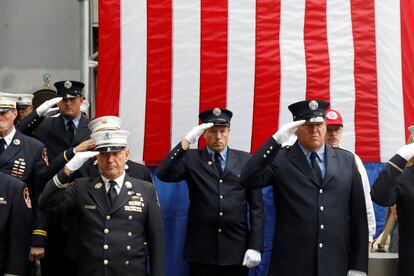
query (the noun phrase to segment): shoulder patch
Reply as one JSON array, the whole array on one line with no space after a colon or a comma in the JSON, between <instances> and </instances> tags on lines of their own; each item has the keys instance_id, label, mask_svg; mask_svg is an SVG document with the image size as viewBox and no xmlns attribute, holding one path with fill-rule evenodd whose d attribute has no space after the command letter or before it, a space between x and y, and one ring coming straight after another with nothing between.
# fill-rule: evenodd
<instances>
[{"instance_id":1,"label":"shoulder patch","mask_svg":"<svg viewBox=\"0 0 414 276\"><path fill-rule=\"evenodd\" d=\"M27 207L30 209L32 208L31 200L30 198L29 191L28 187L25 187L23 190L23 197Z\"/></svg>"},{"instance_id":2,"label":"shoulder patch","mask_svg":"<svg viewBox=\"0 0 414 276\"><path fill-rule=\"evenodd\" d=\"M47 152L47 148L45 146L43 149L42 147L41 157L47 167L49 166L48 156Z\"/></svg>"}]
</instances>

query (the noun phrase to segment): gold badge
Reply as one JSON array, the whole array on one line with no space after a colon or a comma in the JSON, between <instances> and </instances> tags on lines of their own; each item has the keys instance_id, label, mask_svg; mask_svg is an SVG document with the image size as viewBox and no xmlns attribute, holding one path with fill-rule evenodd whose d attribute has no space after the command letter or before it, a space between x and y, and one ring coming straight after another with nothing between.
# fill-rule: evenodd
<instances>
[{"instance_id":1,"label":"gold badge","mask_svg":"<svg viewBox=\"0 0 414 276\"><path fill-rule=\"evenodd\" d=\"M23 197L27 207L30 209L32 208L31 202L29 194L29 190L26 186L23 191Z\"/></svg>"},{"instance_id":2,"label":"gold badge","mask_svg":"<svg viewBox=\"0 0 414 276\"><path fill-rule=\"evenodd\" d=\"M95 184L95 189L100 189L102 187L102 183L99 183Z\"/></svg>"},{"instance_id":3,"label":"gold badge","mask_svg":"<svg viewBox=\"0 0 414 276\"><path fill-rule=\"evenodd\" d=\"M20 143L21 143L19 139L14 139L13 141L14 145L20 145Z\"/></svg>"}]
</instances>

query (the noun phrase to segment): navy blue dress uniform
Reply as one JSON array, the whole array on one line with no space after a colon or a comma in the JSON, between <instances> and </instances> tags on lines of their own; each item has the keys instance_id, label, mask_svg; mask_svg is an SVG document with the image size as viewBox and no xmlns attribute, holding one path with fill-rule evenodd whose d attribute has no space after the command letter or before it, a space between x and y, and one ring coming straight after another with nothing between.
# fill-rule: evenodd
<instances>
[{"instance_id":1,"label":"navy blue dress uniform","mask_svg":"<svg viewBox=\"0 0 414 276\"><path fill-rule=\"evenodd\" d=\"M40 202L46 209L60 211L71 209L75 214L79 226L78 261L78 275L92 276L97 275L146 275L147 248L143 242L147 242L151 265L151 275L164 275L164 252L162 218L161 213L153 184L126 176L120 193L114 205L110 207L107 194L101 177L76 179L67 189L58 188L53 179L48 182L41 197ZM60 173L58 177L60 183L66 183L65 176Z\"/></svg>"},{"instance_id":2,"label":"navy blue dress uniform","mask_svg":"<svg viewBox=\"0 0 414 276\"><path fill-rule=\"evenodd\" d=\"M47 216L44 211L38 208L38 198L44 186L43 174L46 168L48 162L47 155L47 151L44 145L36 139L24 135L17 130L16 131L11 142L0 156L0 171L17 178L25 183L28 187L31 195L33 207L34 220L31 245L37 247L45 247L47 234Z\"/></svg>"},{"instance_id":3,"label":"navy blue dress uniform","mask_svg":"<svg viewBox=\"0 0 414 276\"><path fill-rule=\"evenodd\" d=\"M274 138L270 138L264 145L260 147L242 170L241 183L247 188L255 188L273 185L273 190L277 220L274 236L269 275L280 276L290 276L294 275L309 276L346 276L348 270L367 271L368 255L367 247L368 243L367 221L364 195L360 176L356 167L353 154L345 150L325 145L325 175L322 182L318 179L298 141L291 147L282 147ZM306 102L305 106L296 106L292 111L295 121L304 119L309 122L319 122L318 117L323 123L325 105L319 106L316 101Z\"/></svg>"},{"instance_id":4,"label":"navy blue dress uniform","mask_svg":"<svg viewBox=\"0 0 414 276\"><path fill-rule=\"evenodd\" d=\"M51 179L74 155L74 148L82 142L86 140L90 139L90 131L87 126L90 120L81 115L78 126L72 139L65 125L65 121L62 114L56 117L40 117L35 110L26 117L15 126L24 133L33 137L41 141L47 146L48 150L49 165L44 174L45 182ZM42 264L42 274L51 274L45 276L53 276L58 273L61 275L73 275L70 269L73 265L70 260L71 256L62 257L65 246L71 240L69 230L71 224L70 217L51 214L48 216L49 236L46 249L44 262ZM75 81L59 81L54 84L57 89L57 96L65 98L78 98L82 97L82 90L85 84ZM61 268L66 266L66 270Z\"/></svg>"},{"instance_id":5,"label":"navy blue dress uniform","mask_svg":"<svg viewBox=\"0 0 414 276\"><path fill-rule=\"evenodd\" d=\"M146 265L149 252L150 275L157 276L163 276L165 268L164 259L164 239L161 212L155 190L155 186L151 183L133 178L127 175L124 170L111 180L104 177L104 172L99 177L79 178L69 185L70 177L63 169L51 180L47 184L40 198L40 204L49 210L56 212L71 210L74 214L79 226L78 261L78 275L115 275L146 275ZM109 152L125 150L128 133L124 131L111 131L92 135L98 151ZM115 180L122 183L119 193L114 199L111 191L112 187L107 190L106 186ZM110 145L107 139L113 139ZM119 145L124 142L124 146Z\"/></svg>"},{"instance_id":6,"label":"navy blue dress uniform","mask_svg":"<svg viewBox=\"0 0 414 276\"><path fill-rule=\"evenodd\" d=\"M24 183L15 178L0 172L1 181L0 190L0 276L5 273L17 275L25 275L28 268L28 260L32 227L32 221L33 217L28 189Z\"/></svg>"},{"instance_id":7,"label":"navy blue dress uniform","mask_svg":"<svg viewBox=\"0 0 414 276\"><path fill-rule=\"evenodd\" d=\"M398 275L403 276L414 275L414 250L412 244L413 244L414 222L413 212L414 204L414 187L412 184L414 180L414 167L410 166L406 167L407 161L396 153L388 162L378 176L371 190L371 196L373 201L378 204L384 206L391 206L396 204L397 208L399 229L399 260Z\"/></svg>"},{"instance_id":8,"label":"navy blue dress uniform","mask_svg":"<svg viewBox=\"0 0 414 276\"><path fill-rule=\"evenodd\" d=\"M247 190L240 185L239 180L242 167L250 157L249 153L229 148L227 152L227 163L221 175L214 165L214 160L206 147L200 150L193 149L184 150L179 142L171 151L162 162L157 171L158 178L163 181L174 182L185 180L188 186L190 202L188 215L186 239L184 253L184 258L191 263L227 266L242 265L246 249L254 249L261 252L263 248L264 216L262 195L260 190ZM199 117L204 123L211 122L218 124L229 125L231 116L223 111L217 117L209 113Z\"/></svg>"}]
</instances>

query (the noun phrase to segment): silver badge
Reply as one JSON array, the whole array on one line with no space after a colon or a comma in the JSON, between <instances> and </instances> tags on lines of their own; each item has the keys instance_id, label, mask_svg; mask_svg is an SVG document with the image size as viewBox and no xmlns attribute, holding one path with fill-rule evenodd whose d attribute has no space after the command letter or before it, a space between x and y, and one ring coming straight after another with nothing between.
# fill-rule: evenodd
<instances>
[{"instance_id":1,"label":"silver badge","mask_svg":"<svg viewBox=\"0 0 414 276\"><path fill-rule=\"evenodd\" d=\"M67 89L68 89L72 88L72 84L71 81L67 81L64 83L64 87Z\"/></svg>"},{"instance_id":2,"label":"silver badge","mask_svg":"<svg viewBox=\"0 0 414 276\"><path fill-rule=\"evenodd\" d=\"M131 189L132 187L132 183L128 181L126 181L125 184L126 188Z\"/></svg>"},{"instance_id":3,"label":"silver badge","mask_svg":"<svg viewBox=\"0 0 414 276\"><path fill-rule=\"evenodd\" d=\"M208 165L210 165L211 166L213 162L212 161L208 161Z\"/></svg>"},{"instance_id":4,"label":"silver badge","mask_svg":"<svg viewBox=\"0 0 414 276\"><path fill-rule=\"evenodd\" d=\"M14 139L13 142L15 145L19 145L20 144L20 140L18 139Z\"/></svg>"},{"instance_id":5,"label":"silver badge","mask_svg":"<svg viewBox=\"0 0 414 276\"><path fill-rule=\"evenodd\" d=\"M95 184L95 189L100 189L102 187L102 183L99 183Z\"/></svg>"},{"instance_id":6,"label":"silver badge","mask_svg":"<svg viewBox=\"0 0 414 276\"><path fill-rule=\"evenodd\" d=\"M221 114L221 109L219 108L214 108L213 111L213 115L216 116L220 116Z\"/></svg>"},{"instance_id":7,"label":"silver badge","mask_svg":"<svg viewBox=\"0 0 414 276\"><path fill-rule=\"evenodd\" d=\"M313 100L309 102L309 107L311 110L315 110L318 109L318 102L314 100Z\"/></svg>"}]
</instances>

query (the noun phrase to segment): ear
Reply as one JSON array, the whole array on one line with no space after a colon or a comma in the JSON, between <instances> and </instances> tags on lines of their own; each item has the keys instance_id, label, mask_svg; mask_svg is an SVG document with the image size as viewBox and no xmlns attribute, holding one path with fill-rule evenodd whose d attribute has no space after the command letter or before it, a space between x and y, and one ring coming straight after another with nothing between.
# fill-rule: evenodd
<instances>
[{"instance_id":1,"label":"ear","mask_svg":"<svg viewBox=\"0 0 414 276\"><path fill-rule=\"evenodd\" d=\"M125 151L126 156L126 160L127 162L130 152L129 148L128 147Z\"/></svg>"}]
</instances>

